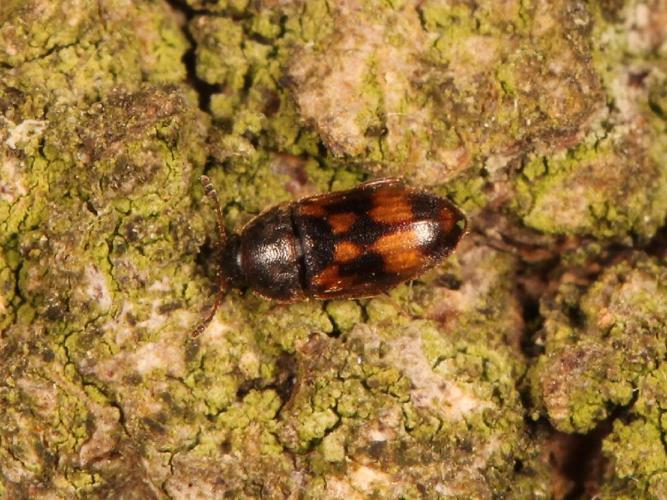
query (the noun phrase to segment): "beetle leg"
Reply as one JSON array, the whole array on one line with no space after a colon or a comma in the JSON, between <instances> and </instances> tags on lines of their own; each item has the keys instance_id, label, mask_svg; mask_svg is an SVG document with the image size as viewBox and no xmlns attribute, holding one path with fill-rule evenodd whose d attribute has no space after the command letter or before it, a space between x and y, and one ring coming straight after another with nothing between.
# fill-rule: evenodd
<instances>
[{"instance_id":1,"label":"beetle leg","mask_svg":"<svg viewBox=\"0 0 667 500\"><path fill-rule=\"evenodd\" d=\"M222 303L222 301L226 293L226 289L222 286L221 289L217 292L214 305L206 316L199 324L191 333L191 337L194 338L201 334L205 330L212 320Z\"/></svg>"},{"instance_id":2,"label":"beetle leg","mask_svg":"<svg viewBox=\"0 0 667 500\"><path fill-rule=\"evenodd\" d=\"M388 291L383 291L380 295L384 297L400 314L412 320L424 319L414 314L390 294L390 291L386 290ZM410 289L412 288L413 281L410 281L409 285ZM412 295L412 291L410 290L410 295Z\"/></svg>"},{"instance_id":3,"label":"beetle leg","mask_svg":"<svg viewBox=\"0 0 667 500\"><path fill-rule=\"evenodd\" d=\"M217 193L209 177L203 174L200 179L205 192L213 204L213 206L216 216L220 250L224 247L226 240L226 234L221 207ZM208 313L195 329L191 332L191 337L196 337L202 333L210 323L221 304L226 292L226 287L222 284L220 290L217 292L214 304ZM218 282L223 283L219 272L218 274Z\"/></svg>"},{"instance_id":4,"label":"beetle leg","mask_svg":"<svg viewBox=\"0 0 667 500\"><path fill-rule=\"evenodd\" d=\"M219 242L221 249L224 245L226 240L226 234L221 207L217 193L209 177L203 174L200 179L206 195L207 195L213 204L213 207L216 215L219 237Z\"/></svg>"}]
</instances>

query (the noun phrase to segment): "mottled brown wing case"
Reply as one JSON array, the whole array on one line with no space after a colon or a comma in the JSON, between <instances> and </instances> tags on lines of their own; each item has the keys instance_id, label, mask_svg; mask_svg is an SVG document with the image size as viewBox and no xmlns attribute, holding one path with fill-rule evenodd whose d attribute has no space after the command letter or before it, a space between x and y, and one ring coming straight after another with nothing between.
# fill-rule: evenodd
<instances>
[{"instance_id":1,"label":"mottled brown wing case","mask_svg":"<svg viewBox=\"0 0 667 500\"><path fill-rule=\"evenodd\" d=\"M409 188L400 179L385 179L364 184L351 190L304 199L293 206L293 222L302 247L304 290L307 296L318 298L350 297L375 295L394 285L414 277L436 263L453 249L465 230L465 216L447 199Z\"/></svg>"}]
</instances>

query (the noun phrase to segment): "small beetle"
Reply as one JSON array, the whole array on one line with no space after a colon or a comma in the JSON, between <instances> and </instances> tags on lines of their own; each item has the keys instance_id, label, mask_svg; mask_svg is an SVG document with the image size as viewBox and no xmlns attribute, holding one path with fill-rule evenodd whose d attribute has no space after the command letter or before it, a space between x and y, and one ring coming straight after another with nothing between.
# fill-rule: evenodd
<instances>
[{"instance_id":1,"label":"small beetle","mask_svg":"<svg viewBox=\"0 0 667 500\"><path fill-rule=\"evenodd\" d=\"M230 288L249 288L265 298L287 303L310 298L322 299L364 297L376 295L429 269L453 250L466 230L466 219L463 213L447 199L408 187L398 178L388 178L367 182L349 190L309 197L269 208L250 220L239 233L226 236L218 198L209 178L203 175L201 179L206 193L214 203L222 253L222 283L213 308L193 332L193 336L200 334L210 322L221 303L224 292Z\"/></svg>"}]
</instances>

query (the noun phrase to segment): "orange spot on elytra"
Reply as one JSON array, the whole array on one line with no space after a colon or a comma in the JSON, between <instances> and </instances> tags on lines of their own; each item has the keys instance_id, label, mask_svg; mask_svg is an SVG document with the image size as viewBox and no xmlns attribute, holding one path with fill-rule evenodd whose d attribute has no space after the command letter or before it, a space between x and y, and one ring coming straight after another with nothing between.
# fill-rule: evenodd
<instances>
[{"instance_id":1,"label":"orange spot on elytra","mask_svg":"<svg viewBox=\"0 0 667 500\"><path fill-rule=\"evenodd\" d=\"M417 248L412 250L403 252L398 254L394 254L386 257L384 261L385 265L385 271L393 273L413 273L420 269L425 262L422 254Z\"/></svg>"},{"instance_id":2,"label":"orange spot on elytra","mask_svg":"<svg viewBox=\"0 0 667 500\"><path fill-rule=\"evenodd\" d=\"M351 242L347 241L343 241L336 243L335 248L334 260L337 262L347 262L355 259L359 257L362 253L361 248L357 245Z\"/></svg>"},{"instance_id":3,"label":"orange spot on elytra","mask_svg":"<svg viewBox=\"0 0 667 500\"><path fill-rule=\"evenodd\" d=\"M312 278L311 283L316 287L320 287L327 290L335 290L339 288L339 284L341 280L339 273L339 269L337 265L330 265L325 268L319 273Z\"/></svg>"},{"instance_id":4,"label":"orange spot on elytra","mask_svg":"<svg viewBox=\"0 0 667 500\"><path fill-rule=\"evenodd\" d=\"M413 219L413 213L409 198L407 194L404 190L387 189L383 190L381 189L373 194L373 207L368 213L376 222L388 224L397 224L409 222Z\"/></svg>"},{"instance_id":5,"label":"orange spot on elytra","mask_svg":"<svg viewBox=\"0 0 667 500\"><path fill-rule=\"evenodd\" d=\"M418 242L417 236L412 228L409 228L404 230L392 232L382 236L372 245L372 249L384 256L395 253L400 253L415 247L417 246Z\"/></svg>"},{"instance_id":6,"label":"orange spot on elytra","mask_svg":"<svg viewBox=\"0 0 667 500\"><path fill-rule=\"evenodd\" d=\"M329 215L327 219L335 235L336 234L340 234L349 231L355 222L357 218L355 214L351 213L341 213Z\"/></svg>"},{"instance_id":7,"label":"orange spot on elytra","mask_svg":"<svg viewBox=\"0 0 667 500\"><path fill-rule=\"evenodd\" d=\"M372 250L380 254L384 260L384 270L393 273L411 273L416 271L424 265L425 261L424 256L418 246L418 239L416 234L412 228L407 230L399 231L383 236L376 241L372 247Z\"/></svg>"},{"instance_id":8,"label":"orange spot on elytra","mask_svg":"<svg viewBox=\"0 0 667 500\"><path fill-rule=\"evenodd\" d=\"M317 217L324 217L326 214L326 210L325 206L321 203L316 202L310 202L302 201L298 209L301 215Z\"/></svg>"}]
</instances>

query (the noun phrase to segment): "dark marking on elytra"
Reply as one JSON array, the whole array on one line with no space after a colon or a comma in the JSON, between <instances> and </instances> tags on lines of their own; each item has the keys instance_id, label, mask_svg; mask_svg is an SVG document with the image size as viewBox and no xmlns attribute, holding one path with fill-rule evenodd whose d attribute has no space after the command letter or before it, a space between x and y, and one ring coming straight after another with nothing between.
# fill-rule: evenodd
<instances>
[{"instance_id":1,"label":"dark marking on elytra","mask_svg":"<svg viewBox=\"0 0 667 500\"><path fill-rule=\"evenodd\" d=\"M348 240L364 247L370 246L378 240L382 236L389 233L393 229L390 225L379 223L372 219L369 215L364 214L359 216L348 232L340 235L340 240Z\"/></svg>"},{"instance_id":2,"label":"dark marking on elytra","mask_svg":"<svg viewBox=\"0 0 667 500\"><path fill-rule=\"evenodd\" d=\"M369 196L364 193L353 193L347 192L350 194L341 197L335 201L331 202L325 204L325 208L328 213L335 214L349 212L359 216L366 214L372 209L374 204L372 196Z\"/></svg>"},{"instance_id":3,"label":"dark marking on elytra","mask_svg":"<svg viewBox=\"0 0 667 500\"><path fill-rule=\"evenodd\" d=\"M438 209L438 198L428 193L419 192L410 195L410 202L415 220L426 219L431 219Z\"/></svg>"},{"instance_id":4,"label":"dark marking on elytra","mask_svg":"<svg viewBox=\"0 0 667 500\"><path fill-rule=\"evenodd\" d=\"M293 214L294 224L296 231L297 238L300 243L301 258L299 264L303 269L303 274L306 282L304 286L304 290L309 288L308 281L320 270L332 263L334 259L335 245L335 239L331 227L325 219L308 216L297 216Z\"/></svg>"},{"instance_id":5,"label":"dark marking on elytra","mask_svg":"<svg viewBox=\"0 0 667 500\"><path fill-rule=\"evenodd\" d=\"M339 274L342 276L358 277L358 281L362 281L371 280L384 274L384 260L382 256L373 252L367 252L358 258L351 261L339 265Z\"/></svg>"}]
</instances>

